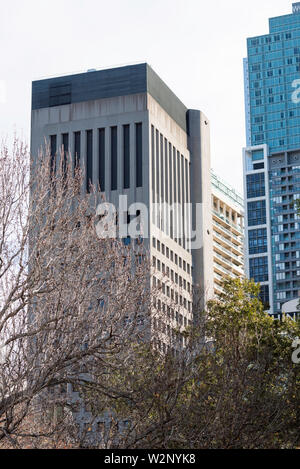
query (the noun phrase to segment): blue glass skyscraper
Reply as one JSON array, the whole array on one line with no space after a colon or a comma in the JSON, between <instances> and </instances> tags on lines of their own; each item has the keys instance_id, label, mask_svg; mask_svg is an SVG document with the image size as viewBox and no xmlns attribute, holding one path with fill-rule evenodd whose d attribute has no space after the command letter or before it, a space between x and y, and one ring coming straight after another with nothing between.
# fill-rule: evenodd
<instances>
[{"instance_id":1,"label":"blue glass skyscraper","mask_svg":"<svg viewBox=\"0 0 300 469\"><path fill-rule=\"evenodd\" d=\"M261 284L261 295L266 307L275 317L279 317L284 303L299 297L300 285L300 232L299 228L300 218L296 213L295 200L300 197L300 2L293 4L293 13L269 19L269 33L261 36L249 38L247 42L248 57L244 61L246 125L246 147L244 151L244 167L246 246L246 269L248 276Z\"/></svg>"}]
</instances>

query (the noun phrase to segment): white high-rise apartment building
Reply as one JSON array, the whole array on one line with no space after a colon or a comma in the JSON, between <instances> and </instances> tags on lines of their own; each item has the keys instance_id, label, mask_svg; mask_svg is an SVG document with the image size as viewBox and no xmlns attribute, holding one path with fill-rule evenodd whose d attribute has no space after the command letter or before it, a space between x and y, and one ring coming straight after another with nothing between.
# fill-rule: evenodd
<instances>
[{"instance_id":1,"label":"white high-rise apartment building","mask_svg":"<svg viewBox=\"0 0 300 469\"><path fill-rule=\"evenodd\" d=\"M223 290L222 285L225 278L239 278L245 276L244 267L244 211L243 198L229 185L217 176L213 171L211 176L212 186L212 208L213 230L213 259L214 281L214 295L220 295Z\"/></svg>"}]
</instances>

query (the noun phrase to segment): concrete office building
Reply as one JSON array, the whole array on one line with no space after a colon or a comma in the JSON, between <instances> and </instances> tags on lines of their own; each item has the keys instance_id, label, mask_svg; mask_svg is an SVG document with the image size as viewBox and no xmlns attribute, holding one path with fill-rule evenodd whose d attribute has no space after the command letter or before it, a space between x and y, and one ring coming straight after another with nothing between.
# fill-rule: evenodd
<instances>
[{"instance_id":1,"label":"concrete office building","mask_svg":"<svg viewBox=\"0 0 300 469\"><path fill-rule=\"evenodd\" d=\"M214 294L217 296L221 294L223 290L222 285L224 278L240 278L244 276L244 204L243 199L236 191L213 172L211 173L212 190L212 212L213 234L213 259L214 281Z\"/></svg>"},{"instance_id":2,"label":"concrete office building","mask_svg":"<svg viewBox=\"0 0 300 469\"><path fill-rule=\"evenodd\" d=\"M280 318L283 304L298 298L300 289L300 241L299 218L296 212L295 202L300 196L300 101L299 97L300 71L300 2L293 4L293 13L269 19L269 32L261 36L249 38L247 42L248 56L244 62L247 147L244 150L244 161L246 269L247 275L261 284L261 296L267 310L276 318Z\"/></svg>"},{"instance_id":3,"label":"concrete office building","mask_svg":"<svg viewBox=\"0 0 300 469\"><path fill-rule=\"evenodd\" d=\"M203 302L211 296L213 287L212 235L209 130L209 122L201 111L187 109L184 105L147 64L134 65L41 80L33 82L32 98L31 151L35 156L46 139L49 143L53 158L57 156L62 145L65 151L77 156L86 170L85 190L89 191L89 181L99 184L106 200L118 207L120 194L128 197L128 207L134 203L144 203L148 209L148 220L149 231L144 240L158 269L165 273L175 285L173 293L165 291L166 298L171 296L182 311L180 316L173 315L173 326L185 325L193 320L192 303L192 287L198 284L204 293ZM188 241L189 235L196 225L196 204L198 204L198 244L192 249ZM167 210L167 216L160 210L164 203L181 205L176 215ZM185 210L185 203L192 203L192 211ZM182 237L176 234L176 227L181 227Z\"/></svg>"}]
</instances>

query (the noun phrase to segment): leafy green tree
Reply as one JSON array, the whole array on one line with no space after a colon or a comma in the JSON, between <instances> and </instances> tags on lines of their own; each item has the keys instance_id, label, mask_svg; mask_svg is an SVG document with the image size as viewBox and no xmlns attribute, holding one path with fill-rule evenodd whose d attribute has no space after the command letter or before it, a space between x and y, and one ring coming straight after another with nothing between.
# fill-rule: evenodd
<instances>
[{"instance_id":1,"label":"leafy green tree","mask_svg":"<svg viewBox=\"0 0 300 469\"><path fill-rule=\"evenodd\" d=\"M299 383L299 366L293 364L291 357L293 339L299 335L299 325L286 317L283 321L275 321L263 311L263 306L258 298L259 287L247 279L239 280L225 280L222 298L210 302L205 313L204 329L191 328L188 332L188 345L179 355L170 353L163 355L145 345L133 344L130 357L125 363L115 362L115 373L106 375L106 380L85 394L93 405L94 416L110 408L113 421L100 446L128 448L291 448L299 445L300 412ZM117 423L126 421L126 425L121 432ZM207 339L203 343L203 334Z\"/></svg>"}]
</instances>

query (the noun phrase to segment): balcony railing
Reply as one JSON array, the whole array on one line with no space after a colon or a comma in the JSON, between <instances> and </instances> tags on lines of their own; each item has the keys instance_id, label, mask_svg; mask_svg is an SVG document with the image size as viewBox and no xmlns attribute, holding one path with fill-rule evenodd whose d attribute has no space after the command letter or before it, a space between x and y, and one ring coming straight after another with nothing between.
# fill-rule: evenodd
<instances>
[{"instance_id":1,"label":"balcony railing","mask_svg":"<svg viewBox=\"0 0 300 469\"><path fill-rule=\"evenodd\" d=\"M213 209L213 213L219 218L227 224L231 226L232 228L236 229L239 233L243 234L243 229L238 225L234 223L230 220L224 216L220 213L214 210Z\"/></svg>"}]
</instances>

